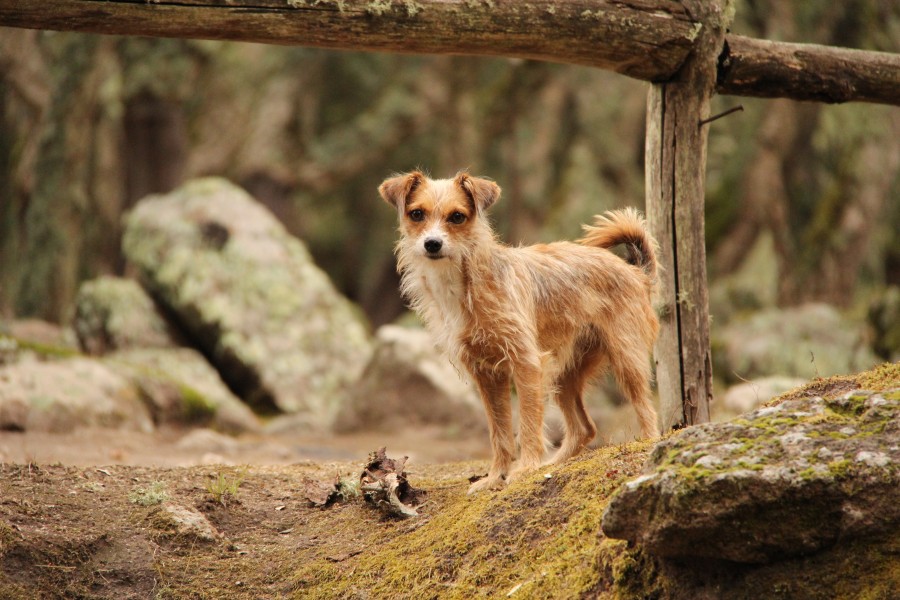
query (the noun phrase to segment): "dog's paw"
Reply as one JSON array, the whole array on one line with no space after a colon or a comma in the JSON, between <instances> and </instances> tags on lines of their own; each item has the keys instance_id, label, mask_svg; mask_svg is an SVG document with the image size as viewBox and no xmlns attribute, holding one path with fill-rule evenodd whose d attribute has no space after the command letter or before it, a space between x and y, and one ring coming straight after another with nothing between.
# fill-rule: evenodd
<instances>
[{"instance_id":1,"label":"dog's paw","mask_svg":"<svg viewBox=\"0 0 900 600\"><path fill-rule=\"evenodd\" d=\"M470 495L487 490L500 490L506 486L507 482L503 475L488 475L472 483L468 489L467 494Z\"/></svg>"},{"instance_id":2,"label":"dog's paw","mask_svg":"<svg viewBox=\"0 0 900 600\"><path fill-rule=\"evenodd\" d=\"M529 462L518 461L509 474L506 479L507 483L517 480L532 473L536 470L541 467L541 463L538 461L527 461Z\"/></svg>"}]
</instances>

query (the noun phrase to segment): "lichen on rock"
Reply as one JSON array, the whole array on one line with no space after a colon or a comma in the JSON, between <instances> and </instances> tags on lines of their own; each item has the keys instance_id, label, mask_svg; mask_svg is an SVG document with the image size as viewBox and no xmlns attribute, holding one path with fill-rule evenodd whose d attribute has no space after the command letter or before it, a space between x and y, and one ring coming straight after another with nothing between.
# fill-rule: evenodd
<instances>
[{"instance_id":1,"label":"lichen on rock","mask_svg":"<svg viewBox=\"0 0 900 600\"><path fill-rule=\"evenodd\" d=\"M273 408L292 413L309 413L313 424L324 427L333 419L342 390L359 376L371 353L371 343L365 323L357 310L337 292L325 273L316 266L302 242L291 236L272 215L242 190L222 179L209 178L192 181L168 195L148 197L139 203L127 219L123 245L127 257L139 270L144 284L200 346L228 382L248 402L262 408Z\"/></svg>"},{"instance_id":2,"label":"lichen on rock","mask_svg":"<svg viewBox=\"0 0 900 600\"><path fill-rule=\"evenodd\" d=\"M641 476L627 483L612 500L604 516L603 529L607 536L639 543L650 552L665 557L706 557L744 563L759 563L818 551L842 540L900 527L900 390L879 393L857 390L836 398L805 397L762 408L730 422L700 425L677 433L656 445Z\"/></svg>"},{"instance_id":3,"label":"lichen on rock","mask_svg":"<svg viewBox=\"0 0 900 600\"><path fill-rule=\"evenodd\" d=\"M184 344L180 334L161 314L152 299L134 280L105 276L82 283L75 300L74 328L83 351L93 355L102 355L112 351L134 348L173 348Z\"/></svg>"},{"instance_id":4,"label":"lichen on rock","mask_svg":"<svg viewBox=\"0 0 900 600\"><path fill-rule=\"evenodd\" d=\"M103 359L105 365L134 382L157 423L186 423L194 425L210 425L223 432L236 434L260 430L260 422L251 409L229 390L218 373L199 352L190 348L148 348L123 350L112 353Z\"/></svg>"},{"instance_id":5,"label":"lichen on rock","mask_svg":"<svg viewBox=\"0 0 900 600\"><path fill-rule=\"evenodd\" d=\"M57 432L66 432L81 427L97 426L147 432L153 431L153 423L147 409L141 400L137 389L132 382L97 361L82 356L47 362L28 361L0 367L0 429Z\"/></svg>"}]
</instances>

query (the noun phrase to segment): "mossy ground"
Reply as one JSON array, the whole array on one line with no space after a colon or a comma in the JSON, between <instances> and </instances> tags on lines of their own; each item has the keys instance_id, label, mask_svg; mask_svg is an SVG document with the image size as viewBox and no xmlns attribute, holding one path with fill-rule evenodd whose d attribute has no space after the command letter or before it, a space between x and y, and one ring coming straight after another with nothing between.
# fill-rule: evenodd
<instances>
[{"instance_id":1,"label":"mossy ground","mask_svg":"<svg viewBox=\"0 0 900 600\"><path fill-rule=\"evenodd\" d=\"M888 391L900 387L900 362L894 363L884 363L871 370L854 375L841 375L823 378L817 378L802 386L787 392L770 401L768 405L776 405L788 400L811 396L820 396L826 399L833 399L853 390L860 389L878 392Z\"/></svg>"},{"instance_id":2,"label":"mossy ground","mask_svg":"<svg viewBox=\"0 0 900 600\"><path fill-rule=\"evenodd\" d=\"M387 517L358 499L324 508L312 508L302 493L305 480L331 480L335 473L356 473L362 464L342 463L272 467L204 467L169 469L117 467L80 469L60 466L0 465L0 597L167 598L446 598L503 597L514 588L521 597L589 597L605 586L615 552L600 550L608 541L598 532L607 497L626 479L638 473L651 443L643 442L597 450L560 467L544 470L499 492L467 496L468 476L486 471L484 462L423 466L409 465L410 482L429 492L419 518L402 521ZM173 538L154 524L154 507L131 501L136 489L164 489L170 501L201 511L222 534L221 542L209 543ZM211 483L223 478L242 482L225 505L210 494ZM145 556L131 563L110 565L113 556Z\"/></svg>"}]
</instances>

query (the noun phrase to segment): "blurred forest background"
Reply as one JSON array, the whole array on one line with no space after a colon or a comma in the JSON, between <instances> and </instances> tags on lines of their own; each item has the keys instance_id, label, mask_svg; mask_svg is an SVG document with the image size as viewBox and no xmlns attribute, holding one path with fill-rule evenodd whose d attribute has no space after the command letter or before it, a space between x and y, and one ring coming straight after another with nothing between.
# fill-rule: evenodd
<instances>
[{"instance_id":1,"label":"blurred forest background","mask_svg":"<svg viewBox=\"0 0 900 600\"><path fill-rule=\"evenodd\" d=\"M392 252L396 215L377 198L376 185L393 172L420 167L439 177L464 169L496 179L504 195L492 214L503 240L514 243L575 237L592 214L623 205L643 206L643 142L647 84L598 70L518 60L349 53L235 43L100 36L6 29L0 36L0 316L68 322L79 283L102 274L120 274L125 270L120 241L123 214L146 194L168 191L195 175L222 175L239 184L264 203L301 239L343 292L362 307L375 327L403 314ZM720 96L713 112L742 103L746 111L711 124L706 219L713 311L717 320L737 311L821 301L864 315L900 282L900 109L862 104L840 106ZM900 5L894 0L823 2L744 0L738 2L734 32L761 38L900 52Z\"/></svg>"}]
</instances>

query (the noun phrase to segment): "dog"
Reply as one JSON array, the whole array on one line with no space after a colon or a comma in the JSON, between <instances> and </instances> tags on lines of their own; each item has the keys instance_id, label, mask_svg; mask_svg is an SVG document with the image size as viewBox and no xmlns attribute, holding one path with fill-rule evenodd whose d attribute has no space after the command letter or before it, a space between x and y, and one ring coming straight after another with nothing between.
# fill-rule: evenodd
<instances>
[{"instance_id":1,"label":"dog","mask_svg":"<svg viewBox=\"0 0 900 600\"><path fill-rule=\"evenodd\" d=\"M486 412L493 457L487 476L473 483L468 493L500 488L519 476L541 466L545 450L543 415L545 397L553 397L564 415L565 431L561 446L549 462L557 464L581 452L596 435L596 426L584 407L583 392L590 381L609 369L637 413L643 437L658 435L657 416L650 397L651 367L649 357L660 326L651 302L657 273L656 245L639 213L632 208L599 215L580 240L512 248L497 241L485 211L500 199L501 189L494 181L460 172L454 178L433 180L417 170L386 179L379 187L380 196L398 212L400 237L395 247L402 293L457 368L463 367L475 382ZM519 459L514 464L516 444L513 430L510 395L513 382L519 399ZM628 256L624 260L608 249L624 243Z\"/></svg>"}]
</instances>

